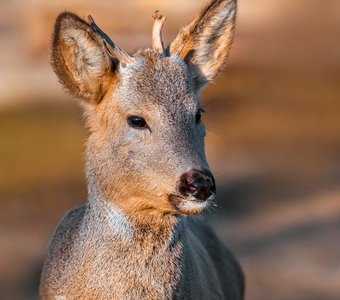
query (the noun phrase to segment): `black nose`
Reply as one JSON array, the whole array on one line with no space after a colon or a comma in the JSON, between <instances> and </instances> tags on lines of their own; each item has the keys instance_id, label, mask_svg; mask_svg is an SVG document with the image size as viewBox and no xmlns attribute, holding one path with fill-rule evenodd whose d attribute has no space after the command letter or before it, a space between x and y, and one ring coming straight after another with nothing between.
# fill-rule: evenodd
<instances>
[{"instance_id":1,"label":"black nose","mask_svg":"<svg viewBox=\"0 0 340 300\"><path fill-rule=\"evenodd\" d=\"M208 199L215 191L215 186L214 179L212 175L209 171L203 171L193 170L183 174L181 177L179 189L180 193L184 196L188 196L190 195L194 196L197 200L204 201Z\"/></svg>"}]
</instances>

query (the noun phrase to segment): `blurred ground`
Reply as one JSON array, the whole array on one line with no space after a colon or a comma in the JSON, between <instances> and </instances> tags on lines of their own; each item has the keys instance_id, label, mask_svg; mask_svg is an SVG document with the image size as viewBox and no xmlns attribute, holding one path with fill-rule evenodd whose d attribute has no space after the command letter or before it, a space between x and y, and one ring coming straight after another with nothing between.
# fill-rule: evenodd
<instances>
[{"instance_id":1,"label":"blurred ground","mask_svg":"<svg viewBox=\"0 0 340 300\"><path fill-rule=\"evenodd\" d=\"M221 77L202 94L207 113L203 117L208 129L207 152L212 169L218 181L218 207L208 214L219 235L240 259L247 277L247 300L326 300L339 299L340 291L340 82L340 6L338 1L294 0L241 0L235 44L229 66ZM152 12L158 7L168 16L165 32L168 42L175 34L175 29L190 21L204 1L185 1L179 10L174 1L126 1L119 3L108 1L67 1L49 2L29 0L23 6L16 0L1 1L0 20L0 199L0 299L36 299L40 268L46 251L46 246L55 226L67 209L85 201L83 143L86 137L80 108L61 89L47 62L49 37L56 14L65 9L76 11L83 15L91 13L102 27L123 47L130 50L149 44L151 38ZM128 22L132 13L134 22Z\"/></svg>"}]
</instances>

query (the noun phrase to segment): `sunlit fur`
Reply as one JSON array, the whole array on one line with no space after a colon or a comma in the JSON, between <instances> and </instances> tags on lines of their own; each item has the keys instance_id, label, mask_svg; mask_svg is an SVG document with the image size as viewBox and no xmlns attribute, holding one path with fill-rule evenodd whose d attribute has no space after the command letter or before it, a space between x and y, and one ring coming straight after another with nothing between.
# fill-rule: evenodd
<instances>
[{"instance_id":1,"label":"sunlit fur","mask_svg":"<svg viewBox=\"0 0 340 300\"><path fill-rule=\"evenodd\" d=\"M229 51L236 5L235 1L211 1L190 26L202 29L189 31L190 44L180 32L174 50L186 47L189 51L184 56L182 51L164 54L150 49L138 50L127 63L122 63L110 56L103 42L89 24L72 13L63 13L57 19L54 32L51 56L52 65L61 83L74 96L82 98L90 133L86 146L86 174L88 190L88 200L86 205L70 211L59 224L50 245L41 280L40 293L42 299L114 299L243 299L244 287L242 271L234 258L217 238L202 216L191 216L203 212L215 198L213 194L205 201L199 202L192 196L180 195L178 188L181 175L191 170L209 170L205 155L204 144L205 130L203 122L196 123L196 114L201 108L199 93L202 84L214 78L223 66ZM142 130L128 126L127 117L136 115L143 117L149 127ZM191 46L194 50L191 57L187 58Z\"/></svg>"}]
</instances>

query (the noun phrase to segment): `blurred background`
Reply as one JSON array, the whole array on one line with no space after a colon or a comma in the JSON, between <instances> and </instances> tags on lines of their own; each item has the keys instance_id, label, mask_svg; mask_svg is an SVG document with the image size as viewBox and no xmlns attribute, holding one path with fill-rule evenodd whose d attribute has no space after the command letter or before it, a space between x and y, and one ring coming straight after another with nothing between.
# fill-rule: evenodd
<instances>
[{"instance_id":1,"label":"blurred background","mask_svg":"<svg viewBox=\"0 0 340 300\"><path fill-rule=\"evenodd\" d=\"M202 98L207 112L203 117L208 129L207 152L209 161L218 183L218 207L208 215L218 234L241 261L247 280L247 300L331 300L340 298L340 8L340 1L332 0L239 0L239 14L235 40L228 67L220 78L203 92ZM170 42L179 28L195 17L205 0L168 1L106 0L45 1L41 0L0 0L0 246L0 299L36 299L40 273L48 242L57 223L68 209L86 201L86 190L84 179L84 142L86 134L81 110L76 100L70 98L62 89L48 64L48 49L54 21L58 13L65 10L73 11L85 17L90 13L102 28L123 48L129 51L151 44L152 11L159 9L168 17L164 32L165 41Z\"/></svg>"}]
</instances>

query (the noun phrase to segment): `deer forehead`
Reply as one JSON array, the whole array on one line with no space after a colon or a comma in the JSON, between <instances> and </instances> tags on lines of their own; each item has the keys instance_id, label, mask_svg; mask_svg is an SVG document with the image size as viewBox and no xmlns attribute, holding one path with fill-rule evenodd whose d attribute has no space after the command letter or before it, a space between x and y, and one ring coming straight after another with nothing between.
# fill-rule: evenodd
<instances>
[{"instance_id":1,"label":"deer forehead","mask_svg":"<svg viewBox=\"0 0 340 300\"><path fill-rule=\"evenodd\" d=\"M120 80L115 92L118 97L121 107L127 110L144 110L158 108L166 112L190 113L197 110L199 106L199 101L197 95L193 92L191 75L186 65L181 58L177 56L169 57L163 57L151 52L146 52L138 53L134 61L120 68Z\"/></svg>"}]
</instances>

